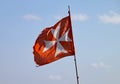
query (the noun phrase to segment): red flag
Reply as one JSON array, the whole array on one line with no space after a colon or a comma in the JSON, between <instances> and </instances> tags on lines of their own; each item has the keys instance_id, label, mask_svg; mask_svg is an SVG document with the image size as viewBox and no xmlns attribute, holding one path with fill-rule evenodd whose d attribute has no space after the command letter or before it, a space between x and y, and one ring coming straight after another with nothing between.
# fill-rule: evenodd
<instances>
[{"instance_id":1,"label":"red flag","mask_svg":"<svg viewBox=\"0 0 120 84\"><path fill-rule=\"evenodd\" d=\"M38 64L39 66L43 65L53 62L61 58L68 56L75 55L74 43L73 40L72 29L70 16L68 16L62 19L53 26L48 28L44 29L40 35L38 37L34 45L33 49L34 49L33 53L34 55L34 59L37 65Z\"/></svg>"}]
</instances>

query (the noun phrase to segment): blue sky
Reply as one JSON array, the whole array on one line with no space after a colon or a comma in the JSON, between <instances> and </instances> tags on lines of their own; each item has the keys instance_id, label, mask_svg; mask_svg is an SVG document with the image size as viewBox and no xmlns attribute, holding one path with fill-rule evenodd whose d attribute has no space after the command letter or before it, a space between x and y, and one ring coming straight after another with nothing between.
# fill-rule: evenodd
<instances>
[{"instance_id":1,"label":"blue sky","mask_svg":"<svg viewBox=\"0 0 120 84\"><path fill-rule=\"evenodd\" d=\"M67 13L68 9L67 6L70 5L71 9L71 13L73 30L75 45L77 60L78 68L80 79L80 84L120 84L120 60L119 62L120 56L120 5L119 7L120 1L118 0L80 0L59 0L61 1L53 0L0 0L0 57L0 84L74 84L76 83L74 63L73 56L64 58L57 61L53 63L40 67L35 67L36 65L34 61L33 54L32 55L33 50L32 48L37 37L44 28L49 27L53 25L62 18L68 15Z\"/></svg>"}]
</instances>

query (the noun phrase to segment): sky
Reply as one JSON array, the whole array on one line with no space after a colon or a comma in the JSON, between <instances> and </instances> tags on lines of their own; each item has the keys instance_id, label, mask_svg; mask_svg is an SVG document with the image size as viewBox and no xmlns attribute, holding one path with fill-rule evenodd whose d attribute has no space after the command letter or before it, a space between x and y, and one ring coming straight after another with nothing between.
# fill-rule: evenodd
<instances>
[{"instance_id":1,"label":"sky","mask_svg":"<svg viewBox=\"0 0 120 84\"><path fill-rule=\"evenodd\" d=\"M73 56L66 57L61 59L57 61L41 67L37 67L34 61L33 50L33 46L37 37L41 32L41 31L47 27L53 26L54 24L62 18L68 15L68 5L70 5L71 11L72 24L75 47L79 77L80 84L120 84L120 27L120 0L0 0L0 84L76 84L76 80L75 69L74 63Z\"/></svg>"}]
</instances>

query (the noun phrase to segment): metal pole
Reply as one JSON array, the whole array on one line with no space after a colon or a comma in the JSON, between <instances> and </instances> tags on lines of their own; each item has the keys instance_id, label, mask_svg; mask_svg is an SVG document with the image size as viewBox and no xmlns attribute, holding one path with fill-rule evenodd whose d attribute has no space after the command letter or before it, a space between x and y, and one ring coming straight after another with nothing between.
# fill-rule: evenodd
<instances>
[{"instance_id":1,"label":"metal pole","mask_svg":"<svg viewBox=\"0 0 120 84\"><path fill-rule=\"evenodd\" d=\"M76 56L74 54L74 60L76 73L77 84L79 84L79 78L77 66Z\"/></svg>"},{"instance_id":2,"label":"metal pole","mask_svg":"<svg viewBox=\"0 0 120 84\"><path fill-rule=\"evenodd\" d=\"M77 84L79 84L79 78L77 66L76 56L74 54L74 58L75 68L76 74ZM68 6L68 13L71 18L70 10L70 6ZM70 24L71 22L71 20L70 18ZM72 24L71 24L71 28L72 28Z\"/></svg>"}]
</instances>

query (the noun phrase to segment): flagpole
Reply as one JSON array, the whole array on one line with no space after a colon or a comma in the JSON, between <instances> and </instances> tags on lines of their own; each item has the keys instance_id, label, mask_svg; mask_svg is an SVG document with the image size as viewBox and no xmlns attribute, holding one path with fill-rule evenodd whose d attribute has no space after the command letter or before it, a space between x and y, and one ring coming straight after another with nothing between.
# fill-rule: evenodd
<instances>
[{"instance_id":1,"label":"flagpole","mask_svg":"<svg viewBox=\"0 0 120 84\"><path fill-rule=\"evenodd\" d=\"M79 84L79 79L78 70L77 66L76 55L74 55L74 59L75 67L76 74L77 84ZM70 6L68 4L68 13L70 17L71 17L70 10ZM71 30L72 28L72 23L71 25ZM71 22L71 18L70 19L70 24Z\"/></svg>"},{"instance_id":2,"label":"flagpole","mask_svg":"<svg viewBox=\"0 0 120 84\"><path fill-rule=\"evenodd\" d=\"M77 66L76 56L74 54L74 58L75 66L76 74L77 84L79 84L79 78Z\"/></svg>"}]
</instances>

